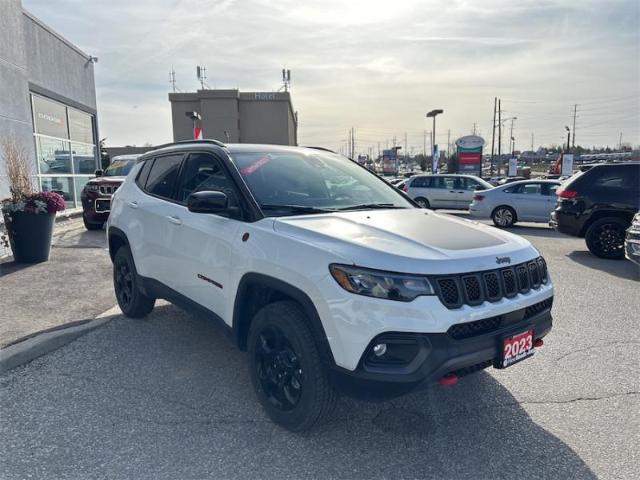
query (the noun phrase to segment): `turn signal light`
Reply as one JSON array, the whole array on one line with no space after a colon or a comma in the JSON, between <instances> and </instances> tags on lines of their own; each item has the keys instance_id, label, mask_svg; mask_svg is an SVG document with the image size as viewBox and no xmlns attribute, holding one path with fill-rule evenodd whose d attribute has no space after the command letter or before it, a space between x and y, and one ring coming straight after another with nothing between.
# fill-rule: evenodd
<instances>
[{"instance_id":1,"label":"turn signal light","mask_svg":"<svg viewBox=\"0 0 640 480\"><path fill-rule=\"evenodd\" d=\"M573 198L577 196L577 191L563 189L559 189L556 193L558 197L565 198Z\"/></svg>"}]
</instances>

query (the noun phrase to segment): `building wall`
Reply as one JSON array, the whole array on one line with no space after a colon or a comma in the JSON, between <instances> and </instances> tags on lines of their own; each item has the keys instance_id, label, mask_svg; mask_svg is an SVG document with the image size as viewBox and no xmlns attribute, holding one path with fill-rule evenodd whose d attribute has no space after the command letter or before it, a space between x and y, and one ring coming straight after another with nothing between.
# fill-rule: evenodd
<instances>
[{"instance_id":1,"label":"building wall","mask_svg":"<svg viewBox=\"0 0 640 480\"><path fill-rule=\"evenodd\" d=\"M0 0L2 10L0 17L0 136L13 136L23 145L29 158L35 157L32 133L33 133L30 107L28 100L29 95L28 90L27 69L24 44L21 40L24 36L23 29L23 14L20 0ZM3 161L0 159L0 198L5 198L9 193Z\"/></svg>"},{"instance_id":2,"label":"building wall","mask_svg":"<svg viewBox=\"0 0 640 480\"><path fill-rule=\"evenodd\" d=\"M79 191L93 173L98 163L97 141L96 102L93 64L87 55L31 14L23 10L20 0L0 0L0 136L14 136L23 146L32 166L35 181L41 189L64 192L68 207L78 206ZM60 136L35 132L32 110L32 94L55 103L63 113L50 120L67 129L66 133ZM8 187L4 178L0 176L0 198L8 195ZM5 174L4 161L0 156L0 175ZM39 119L46 118L40 111Z\"/></svg>"},{"instance_id":3,"label":"building wall","mask_svg":"<svg viewBox=\"0 0 640 480\"><path fill-rule=\"evenodd\" d=\"M89 61L88 56L56 33L49 29L40 21L25 11L23 16L24 22L24 41L29 82L37 87L44 89L65 100L77 108L96 114L96 96L93 63Z\"/></svg>"},{"instance_id":4,"label":"building wall","mask_svg":"<svg viewBox=\"0 0 640 480\"><path fill-rule=\"evenodd\" d=\"M262 143L292 145L297 145L297 127L291 103L290 93L286 92L240 92L236 90L201 90L194 93L169 93L169 99L171 103L174 141L193 139L193 121L186 116L184 112L197 111L202 118L198 125L202 127L204 137L231 143Z\"/></svg>"}]
</instances>

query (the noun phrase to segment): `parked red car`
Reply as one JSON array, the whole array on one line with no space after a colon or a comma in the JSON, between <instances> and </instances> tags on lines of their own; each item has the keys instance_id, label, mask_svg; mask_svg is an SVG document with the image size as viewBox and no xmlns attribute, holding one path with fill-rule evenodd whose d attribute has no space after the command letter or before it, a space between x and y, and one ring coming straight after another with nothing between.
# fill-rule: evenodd
<instances>
[{"instance_id":1,"label":"parked red car","mask_svg":"<svg viewBox=\"0 0 640 480\"><path fill-rule=\"evenodd\" d=\"M135 164L139 155L121 155L113 158L111 163L104 171L100 170L96 170L96 177L88 182L83 189L81 193L81 199L83 210L83 218L85 226L88 230L98 230L102 228L109 215L112 195L122 183L129 172Z\"/></svg>"}]
</instances>

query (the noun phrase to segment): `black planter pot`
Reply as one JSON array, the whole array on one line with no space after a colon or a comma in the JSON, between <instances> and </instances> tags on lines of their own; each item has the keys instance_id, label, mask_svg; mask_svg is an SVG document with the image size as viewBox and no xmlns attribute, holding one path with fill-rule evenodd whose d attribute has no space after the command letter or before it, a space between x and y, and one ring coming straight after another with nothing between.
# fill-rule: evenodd
<instances>
[{"instance_id":1,"label":"black planter pot","mask_svg":"<svg viewBox=\"0 0 640 480\"><path fill-rule=\"evenodd\" d=\"M16 263L38 263L47 261L49 257L55 214L35 214L20 212L4 213L5 224L14 258Z\"/></svg>"}]
</instances>

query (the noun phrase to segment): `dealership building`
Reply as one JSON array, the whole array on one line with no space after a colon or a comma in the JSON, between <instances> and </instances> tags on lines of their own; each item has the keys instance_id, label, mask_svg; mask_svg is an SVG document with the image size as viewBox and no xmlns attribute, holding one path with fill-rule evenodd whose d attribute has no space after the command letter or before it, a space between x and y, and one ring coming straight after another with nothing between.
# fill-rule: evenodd
<instances>
[{"instance_id":1,"label":"dealership building","mask_svg":"<svg viewBox=\"0 0 640 480\"><path fill-rule=\"evenodd\" d=\"M69 208L80 206L80 191L96 170L99 158L94 75L94 58L85 53L23 8L20 0L2 0L2 11L0 18L0 137L12 136L19 141L32 163L33 174L41 190L58 192L63 196ZM9 195L3 159L0 154L0 199Z\"/></svg>"},{"instance_id":2,"label":"dealership building","mask_svg":"<svg viewBox=\"0 0 640 480\"><path fill-rule=\"evenodd\" d=\"M229 143L262 143L286 145L297 145L297 113L293 108L290 92L241 92L235 89L206 89L191 93L169 93L169 100L171 104L174 141L194 139L194 128L201 129L202 138L215 139Z\"/></svg>"}]
</instances>

